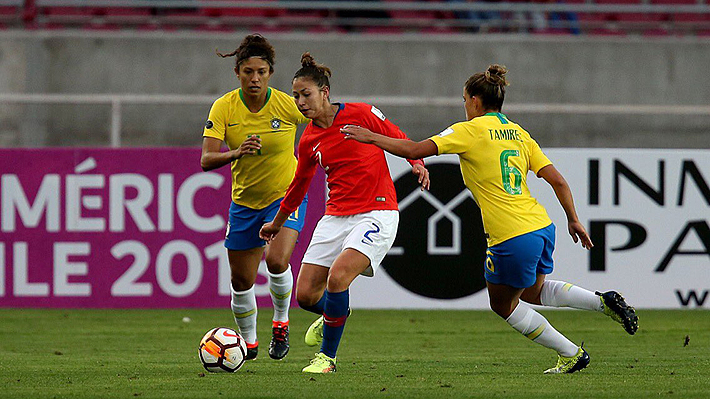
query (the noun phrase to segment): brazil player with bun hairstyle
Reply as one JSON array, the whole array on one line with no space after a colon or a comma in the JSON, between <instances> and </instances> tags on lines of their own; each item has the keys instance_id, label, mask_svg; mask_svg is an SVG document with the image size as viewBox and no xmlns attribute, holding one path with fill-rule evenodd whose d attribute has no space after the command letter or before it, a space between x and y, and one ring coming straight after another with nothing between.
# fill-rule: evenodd
<instances>
[{"instance_id":1,"label":"brazil player with bun hairstyle","mask_svg":"<svg viewBox=\"0 0 710 399\"><path fill-rule=\"evenodd\" d=\"M300 306L320 316L307 331L305 341L310 346L321 344L320 351L303 371L311 373L330 373L336 371L336 354L349 312L349 286L358 275L373 277L395 238L399 217L396 194L383 151L377 147L346 139L339 129L349 124L357 124L390 137L406 140L406 135L376 107L362 103L330 103L330 68L315 62L310 53L303 53L300 67L293 78L293 94L296 105L304 116L311 119L299 142L299 158L296 174L273 222L264 224L259 235L267 241L278 240L288 216L302 200L318 165L326 172L329 194L325 214L318 223L302 262L298 277L296 294ZM422 189L429 189L428 172L421 160L409 161Z\"/></svg>"},{"instance_id":2,"label":"brazil player with bun hairstyle","mask_svg":"<svg viewBox=\"0 0 710 399\"><path fill-rule=\"evenodd\" d=\"M291 214L285 226L285 232L267 245L258 235L260 225L273 219L294 175L297 161L294 155L294 144L297 125L309 121L298 111L290 95L267 86L274 71L275 53L271 44L261 34L247 35L236 50L228 54L216 53L222 57L236 57L234 70L241 87L227 93L214 102L204 129L201 165L205 172L231 163L232 179L232 191L225 245L227 249L231 273L231 306L236 322L248 346L247 360L255 358L259 349L256 331L257 309L254 288L258 267L264 252L269 276L269 286L274 308L269 356L275 359L282 359L289 351L288 330L289 320L288 315L293 282L289 260L304 222L307 200L303 201ZM224 142L230 151L220 152Z\"/></svg>"},{"instance_id":3,"label":"brazil player with bun hairstyle","mask_svg":"<svg viewBox=\"0 0 710 399\"><path fill-rule=\"evenodd\" d=\"M557 364L544 373L571 373L582 369L589 364L589 354L553 328L548 321L528 304L556 307L569 307L602 312L621 324L629 334L634 334L638 327L638 319L634 311L617 292L595 293L562 281L546 280L546 275L552 273L555 238L555 227L543 207L530 194L526 180L527 173L531 171L550 184L567 216L567 229L575 243L579 241L584 248L590 249L593 245L583 225L579 222L571 191L565 179L545 155L531 135L501 112L508 84L505 66L491 64L486 71L474 74L466 82L463 89L463 98L467 121L454 124L437 135L419 142L395 139L377 134L359 126L349 126L342 129L349 139L373 144L393 154L411 159L443 154L459 154L463 180L479 205L488 241L487 257L483 266L492 310L507 321L513 328L535 342L556 351L558 355Z\"/></svg>"}]
</instances>

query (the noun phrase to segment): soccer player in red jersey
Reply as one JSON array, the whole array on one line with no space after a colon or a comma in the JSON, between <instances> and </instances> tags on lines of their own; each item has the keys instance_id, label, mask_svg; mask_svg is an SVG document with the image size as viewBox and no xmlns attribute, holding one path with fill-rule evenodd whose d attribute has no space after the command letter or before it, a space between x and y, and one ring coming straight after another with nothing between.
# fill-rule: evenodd
<instances>
[{"instance_id":1,"label":"soccer player in red jersey","mask_svg":"<svg viewBox=\"0 0 710 399\"><path fill-rule=\"evenodd\" d=\"M383 150L376 147L346 139L340 128L349 125L367 126L371 130L394 138L407 139L406 135L374 106L362 103L331 103L329 97L331 72L329 68L316 63L309 53L304 53L301 60L302 68L296 72L293 82L293 93L296 104L305 117L311 119L299 142L299 158L296 173L277 214L272 222L264 224L260 232L261 238L268 241L273 239L304 197L318 165L326 172L329 191L325 214L316 227L310 244L304 256L297 282L297 298L301 307L322 316L312 324L306 335L306 343L315 347L321 340L321 350L303 372L328 373L335 371L336 353L349 311L349 286L358 275L373 276L395 239L399 218L396 195ZM409 161L422 189L429 189L429 173L421 160Z\"/></svg>"}]
</instances>

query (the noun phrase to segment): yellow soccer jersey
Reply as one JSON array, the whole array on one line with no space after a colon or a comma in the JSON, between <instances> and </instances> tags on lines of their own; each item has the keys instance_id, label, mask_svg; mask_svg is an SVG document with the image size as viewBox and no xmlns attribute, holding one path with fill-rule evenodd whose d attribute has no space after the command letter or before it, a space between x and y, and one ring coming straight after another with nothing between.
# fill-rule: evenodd
<instances>
[{"instance_id":1,"label":"yellow soccer jersey","mask_svg":"<svg viewBox=\"0 0 710 399\"><path fill-rule=\"evenodd\" d=\"M241 89L234 90L217 99L212 106L202 136L223 140L230 149L237 149L248 136L255 135L261 138L262 149L253 155L245 155L231 164L232 178L232 199L234 203L254 209L263 209L274 201L284 196L286 191L294 176L297 161L294 155L294 144L297 125L309 121L298 110L292 97L276 89L268 88L266 103L258 112L253 113L244 104Z\"/></svg>"},{"instance_id":2,"label":"yellow soccer jersey","mask_svg":"<svg viewBox=\"0 0 710 399\"><path fill-rule=\"evenodd\" d=\"M471 192L481 211L483 223L490 247L512 238L545 227L552 223L544 207L531 196L526 181L528 170L536 173L551 162L544 154L535 140L520 126L508 120L506 116L500 113L489 113L466 122L456 123L437 135L430 138L437 146L439 154L458 154L464 183Z\"/></svg>"}]
</instances>

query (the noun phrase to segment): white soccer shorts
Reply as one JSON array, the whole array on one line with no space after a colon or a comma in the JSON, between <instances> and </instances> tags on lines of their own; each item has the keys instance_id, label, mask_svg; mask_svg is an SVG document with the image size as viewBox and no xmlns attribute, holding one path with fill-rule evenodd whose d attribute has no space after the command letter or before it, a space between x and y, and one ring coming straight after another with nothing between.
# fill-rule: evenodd
<instances>
[{"instance_id":1,"label":"white soccer shorts","mask_svg":"<svg viewBox=\"0 0 710 399\"><path fill-rule=\"evenodd\" d=\"M361 274L368 277L374 276L381 262L395 241L399 218L399 212L394 210L377 210L354 215L340 216L326 215L321 218L313 233L311 241L304 255L302 262L327 267L331 267L337 257L347 248L352 248L364 254L370 261L370 266Z\"/></svg>"}]
</instances>

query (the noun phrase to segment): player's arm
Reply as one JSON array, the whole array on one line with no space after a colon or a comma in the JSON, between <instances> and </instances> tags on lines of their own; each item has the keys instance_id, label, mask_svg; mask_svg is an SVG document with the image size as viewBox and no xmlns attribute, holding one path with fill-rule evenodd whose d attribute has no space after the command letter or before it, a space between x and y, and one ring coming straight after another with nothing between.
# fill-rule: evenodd
<instances>
[{"instance_id":1,"label":"player's arm","mask_svg":"<svg viewBox=\"0 0 710 399\"><path fill-rule=\"evenodd\" d=\"M245 140L237 149L224 152L220 151L223 141L212 137L203 137L202 153L200 161L203 171L207 171L215 169L232 162L240 158L245 155L250 155L254 154L261 148L260 139L253 134Z\"/></svg>"},{"instance_id":2,"label":"player's arm","mask_svg":"<svg viewBox=\"0 0 710 399\"><path fill-rule=\"evenodd\" d=\"M568 184L562 175L552 164L548 164L540 169L536 174L545 180L553 189L558 199L566 214L568 222L568 230L575 243L581 241L582 246L587 249L591 249L593 244L583 225L579 221L576 211L572 194Z\"/></svg>"},{"instance_id":3,"label":"player's arm","mask_svg":"<svg viewBox=\"0 0 710 399\"><path fill-rule=\"evenodd\" d=\"M276 215L273 221L263 225L259 233L260 238L268 242L272 241L286 222L289 215L295 211L301 204L307 192L316 170L316 165L312 158L308 155L308 145L307 141L302 139L299 144L299 155L298 162L294 178L291 183Z\"/></svg>"},{"instance_id":4,"label":"player's arm","mask_svg":"<svg viewBox=\"0 0 710 399\"><path fill-rule=\"evenodd\" d=\"M407 139L395 138L372 132L368 129L359 126L347 125L340 129L345 134L347 139L353 139L363 143L373 144L386 151L398 156L409 159L419 159L438 154L436 143L428 139L418 142Z\"/></svg>"}]
</instances>

